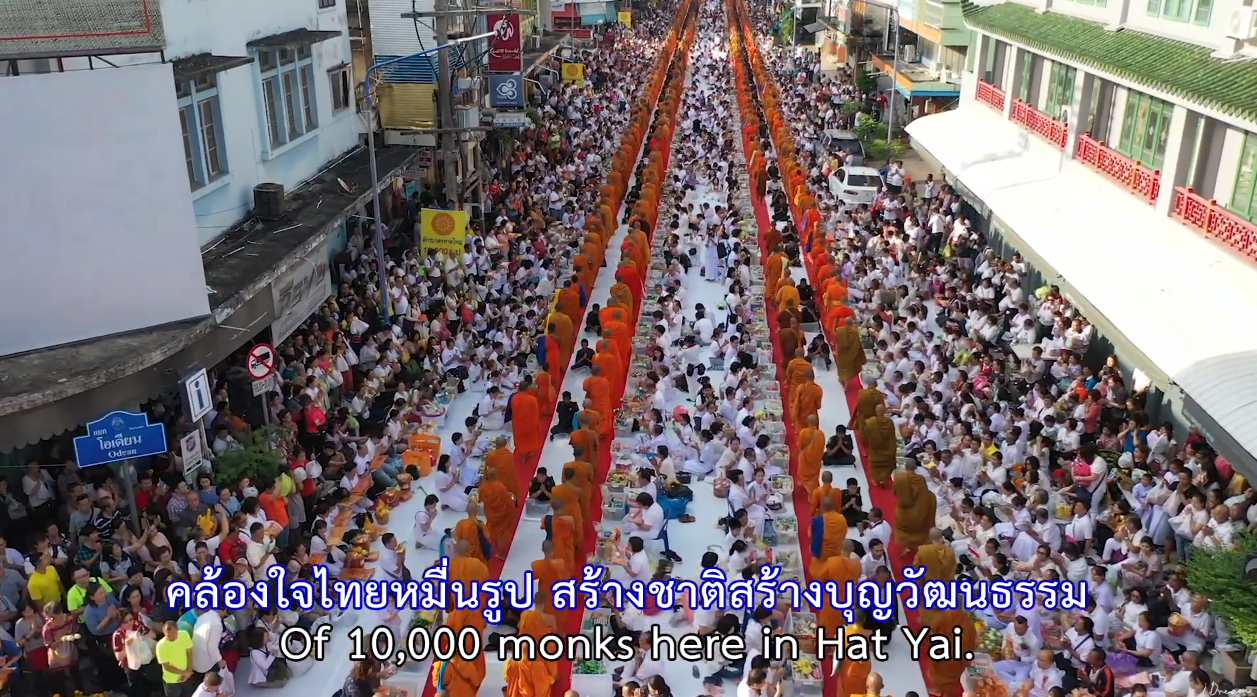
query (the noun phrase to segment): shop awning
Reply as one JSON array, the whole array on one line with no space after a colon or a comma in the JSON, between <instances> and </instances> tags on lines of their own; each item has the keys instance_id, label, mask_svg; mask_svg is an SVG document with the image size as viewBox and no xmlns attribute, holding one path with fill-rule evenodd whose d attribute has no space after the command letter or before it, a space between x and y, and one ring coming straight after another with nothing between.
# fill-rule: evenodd
<instances>
[{"instance_id":1,"label":"shop awning","mask_svg":"<svg viewBox=\"0 0 1257 697\"><path fill-rule=\"evenodd\" d=\"M178 59L171 61L175 82L180 83L193 81L206 75L222 72L238 67L252 63L254 58L243 56L220 56L206 53Z\"/></svg>"},{"instance_id":2,"label":"shop awning","mask_svg":"<svg viewBox=\"0 0 1257 697\"><path fill-rule=\"evenodd\" d=\"M1062 152L983 105L975 104L914 120L906 128L914 142L929 153L983 205L1052 268L1065 281L1251 456L1257 457L1257 301L1257 267L1196 234L1079 163L1064 158Z\"/></svg>"}]
</instances>

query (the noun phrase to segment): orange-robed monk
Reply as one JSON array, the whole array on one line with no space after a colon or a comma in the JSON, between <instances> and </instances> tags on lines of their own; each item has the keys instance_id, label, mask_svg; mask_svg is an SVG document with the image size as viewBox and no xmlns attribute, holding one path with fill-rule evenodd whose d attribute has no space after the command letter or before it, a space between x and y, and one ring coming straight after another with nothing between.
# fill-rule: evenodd
<instances>
[{"instance_id":1,"label":"orange-robed monk","mask_svg":"<svg viewBox=\"0 0 1257 697\"><path fill-rule=\"evenodd\" d=\"M571 319L561 312L554 312L549 315L547 332L558 342L561 355L558 360L559 365L565 367L570 363L575 341L575 330Z\"/></svg>"},{"instance_id":2,"label":"orange-robed monk","mask_svg":"<svg viewBox=\"0 0 1257 697\"><path fill-rule=\"evenodd\" d=\"M531 567L534 576L538 583L538 590L536 598L536 608L552 617L557 621L561 622L566 611L559 611L554 609L551 589L555 583L568 579L573 578L574 571L565 560L556 555L554 543L550 540L544 540L542 544L543 558L532 562Z\"/></svg>"},{"instance_id":3,"label":"orange-robed monk","mask_svg":"<svg viewBox=\"0 0 1257 697\"><path fill-rule=\"evenodd\" d=\"M786 321L781 324L778 333L778 344L780 348L782 357L788 359L793 358L799 348L804 346L804 335L797 327L794 318L787 313Z\"/></svg>"},{"instance_id":4,"label":"orange-robed monk","mask_svg":"<svg viewBox=\"0 0 1257 697\"><path fill-rule=\"evenodd\" d=\"M617 391L616 386L624 384L620 374L621 368L621 362L618 348L613 341L603 340L597 343L596 350L592 365L597 368L612 388L613 394Z\"/></svg>"},{"instance_id":5,"label":"orange-robed monk","mask_svg":"<svg viewBox=\"0 0 1257 697\"><path fill-rule=\"evenodd\" d=\"M593 409L593 401L587 398L584 402L582 411L578 414L577 421L581 428L571 434L569 442L574 449L579 447L584 453L589 453L591 457L596 457L599 450L600 438L599 434L600 424L600 417Z\"/></svg>"},{"instance_id":6,"label":"orange-robed monk","mask_svg":"<svg viewBox=\"0 0 1257 697\"><path fill-rule=\"evenodd\" d=\"M491 538L478 518L479 506L476 501L472 500L468 504L466 517L458 522L452 530L451 535L456 542L467 544L467 555L483 563L487 563L491 549L488 554L484 548L486 542L491 546Z\"/></svg>"},{"instance_id":7,"label":"orange-robed monk","mask_svg":"<svg viewBox=\"0 0 1257 697\"><path fill-rule=\"evenodd\" d=\"M805 374L812 371L812 365L805 357L804 348L798 348L790 359L785 372L784 394L789 401L786 405L792 408L793 396L798 386L803 383Z\"/></svg>"},{"instance_id":8,"label":"orange-robed monk","mask_svg":"<svg viewBox=\"0 0 1257 697\"><path fill-rule=\"evenodd\" d=\"M512 421L511 421L517 458L524 461L540 452L544 444L548 425L542 422L539 402L532 390L532 378L525 375L517 391L511 398Z\"/></svg>"},{"instance_id":9,"label":"orange-robed monk","mask_svg":"<svg viewBox=\"0 0 1257 697\"><path fill-rule=\"evenodd\" d=\"M552 503L555 498L564 501L564 508L576 525L575 540L578 547L584 544L586 524L591 521L584 516L582 502L585 494L576 480L575 470L566 466L562 471L562 481L551 490Z\"/></svg>"},{"instance_id":10,"label":"orange-robed monk","mask_svg":"<svg viewBox=\"0 0 1257 697\"><path fill-rule=\"evenodd\" d=\"M826 441L825 437L818 427L818 416L813 414L808 416L804 426L799 430L796 442L799 450L797 476L798 481L809 494L819 485L818 480L820 476Z\"/></svg>"},{"instance_id":11,"label":"orange-robed monk","mask_svg":"<svg viewBox=\"0 0 1257 697\"><path fill-rule=\"evenodd\" d=\"M859 579L862 571L860 562L852 557L854 547L852 541L845 541L839 553L823 562L813 562L813 577L822 583L833 581L840 590L840 600L847 597L846 582L856 583ZM824 627L829 634L835 634L838 628L847 624L842 610L831 606L826 601L817 612L817 627Z\"/></svg>"},{"instance_id":12,"label":"orange-robed monk","mask_svg":"<svg viewBox=\"0 0 1257 697\"><path fill-rule=\"evenodd\" d=\"M813 539L812 543L813 549L818 551L812 562L812 571L814 576L825 562L834 557L842 555L847 542L846 535L848 531L848 525L845 517L836 511L832 499L821 500L821 508L819 513L816 517L821 519L821 532L819 540Z\"/></svg>"},{"instance_id":13,"label":"orange-robed monk","mask_svg":"<svg viewBox=\"0 0 1257 697\"><path fill-rule=\"evenodd\" d=\"M485 472L494 471L498 480L503 484L517 502L521 500L521 493L517 469L515 465L514 454L508 446L508 439L504 436L499 436L492 441L493 449L485 456Z\"/></svg>"},{"instance_id":14,"label":"orange-robed monk","mask_svg":"<svg viewBox=\"0 0 1257 697\"><path fill-rule=\"evenodd\" d=\"M564 465L564 472L570 469L573 473L574 484L581 492L581 511L584 522L592 524L592 520L590 508L594 483L594 469L592 463L588 461L588 456L584 451L573 448L573 460Z\"/></svg>"},{"instance_id":15,"label":"orange-robed monk","mask_svg":"<svg viewBox=\"0 0 1257 697\"><path fill-rule=\"evenodd\" d=\"M570 280L564 281L563 287L559 292L556 306L556 310L567 316L574 327L581 319L581 300L579 288Z\"/></svg>"},{"instance_id":16,"label":"orange-robed monk","mask_svg":"<svg viewBox=\"0 0 1257 697\"><path fill-rule=\"evenodd\" d=\"M808 424L810 419L817 416L823 400L823 390L816 384L813 370L809 369L802 375L802 381L794 390L791 401L793 423L800 426Z\"/></svg>"},{"instance_id":17,"label":"orange-robed monk","mask_svg":"<svg viewBox=\"0 0 1257 697\"><path fill-rule=\"evenodd\" d=\"M512 656L507 659L504 669L506 685L503 693L505 697L549 697L557 671L557 662L545 660L539 657L531 659L525 656L516 657ZM563 628L538 610L528 609L521 614L518 630L519 636L528 636L538 641L547 634L562 633Z\"/></svg>"},{"instance_id":18,"label":"orange-robed monk","mask_svg":"<svg viewBox=\"0 0 1257 697\"><path fill-rule=\"evenodd\" d=\"M546 531L548 539L553 543L556 557L562 559L569 569L578 569L578 544L576 540L577 523L570 509L574 509L579 516L579 504L569 507L564 499L552 497L551 502L553 513L542 519L541 528Z\"/></svg>"},{"instance_id":19,"label":"orange-robed monk","mask_svg":"<svg viewBox=\"0 0 1257 697\"><path fill-rule=\"evenodd\" d=\"M813 515L817 515L821 514L822 510L823 501L829 500L834 510L840 509L841 495L841 491L833 487L833 473L826 471L821 474L821 484L811 492L809 499L811 511Z\"/></svg>"},{"instance_id":20,"label":"orange-robed monk","mask_svg":"<svg viewBox=\"0 0 1257 697\"><path fill-rule=\"evenodd\" d=\"M485 511L489 536L496 554L500 558L505 558L504 551L511 540L517 519L516 510L516 501L504 485L498 479L495 471L487 469L478 489L478 498Z\"/></svg>"},{"instance_id":21,"label":"orange-robed monk","mask_svg":"<svg viewBox=\"0 0 1257 697\"><path fill-rule=\"evenodd\" d=\"M583 381L582 387L587 397L592 403L593 409L600 417L599 436L609 436L614 427L613 422L614 416L611 385L597 364L590 369L591 375Z\"/></svg>"},{"instance_id":22,"label":"orange-robed monk","mask_svg":"<svg viewBox=\"0 0 1257 697\"><path fill-rule=\"evenodd\" d=\"M459 539L455 544L454 553L449 562L449 582L460 581L466 586L474 582L483 583L489 581L489 569L485 563L471 554L473 546ZM454 599L451 595L448 610L453 608ZM478 541L474 548L479 548Z\"/></svg>"}]
</instances>

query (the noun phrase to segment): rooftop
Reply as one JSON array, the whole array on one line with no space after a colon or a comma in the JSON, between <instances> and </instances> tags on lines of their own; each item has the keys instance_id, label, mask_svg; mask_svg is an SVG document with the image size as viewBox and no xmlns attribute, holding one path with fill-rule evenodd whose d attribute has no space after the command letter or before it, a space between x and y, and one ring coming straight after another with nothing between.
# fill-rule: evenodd
<instances>
[{"instance_id":1,"label":"rooftop","mask_svg":"<svg viewBox=\"0 0 1257 697\"><path fill-rule=\"evenodd\" d=\"M1250 62L1230 62L1214 57L1210 48L1126 29L1111 31L1102 24L1053 12L1039 13L1029 6L1007 2L986 6L974 5L966 0L962 5L966 21L973 28L1012 39L1029 47L1107 72L1124 80L1174 95L1185 100L1211 107L1231 116L1257 122L1257 64Z\"/></svg>"},{"instance_id":2,"label":"rooftop","mask_svg":"<svg viewBox=\"0 0 1257 697\"><path fill-rule=\"evenodd\" d=\"M363 147L351 152L301 188L287 195L285 216L276 221L246 220L228 232L202 255L212 316L98 339L0 358L0 417L55 402L126 377L176 354L210 332L218 323L214 315L225 317L263 290L281 272L284 259L303 246L312 247L321 232L370 191L369 155ZM417 151L411 148L395 147L377 150L378 169L382 179L405 164ZM336 180L343 180L350 190L347 194Z\"/></svg>"}]
</instances>

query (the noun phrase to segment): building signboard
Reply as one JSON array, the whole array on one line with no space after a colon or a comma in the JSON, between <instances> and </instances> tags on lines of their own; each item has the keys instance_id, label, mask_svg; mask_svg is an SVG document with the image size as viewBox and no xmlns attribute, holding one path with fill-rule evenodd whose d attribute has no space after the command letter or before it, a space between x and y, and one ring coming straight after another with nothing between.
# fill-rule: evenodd
<instances>
[{"instance_id":1,"label":"building signboard","mask_svg":"<svg viewBox=\"0 0 1257 697\"><path fill-rule=\"evenodd\" d=\"M280 343L314 314L333 292L329 266L327 244L325 240L304 256L298 258L295 264L272 283L272 292L276 319L272 324L272 339L275 344Z\"/></svg>"}]
</instances>

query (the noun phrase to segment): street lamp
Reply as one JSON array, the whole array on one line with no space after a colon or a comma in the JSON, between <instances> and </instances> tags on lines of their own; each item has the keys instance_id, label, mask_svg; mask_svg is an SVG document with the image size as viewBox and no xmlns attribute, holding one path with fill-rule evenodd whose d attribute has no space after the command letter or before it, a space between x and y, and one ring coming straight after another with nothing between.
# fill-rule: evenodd
<instances>
[{"instance_id":1,"label":"street lamp","mask_svg":"<svg viewBox=\"0 0 1257 697\"><path fill-rule=\"evenodd\" d=\"M374 108L371 89L371 77L372 73L390 65L409 59L436 53L457 45L495 36L495 32L487 32L482 34L456 39L429 49L375 63L367 69L364 79L364 106L368 119L368 143L375 230L375 245L379 268L380 293L385 323L390 322L390 314L384 248L384 229L380 207L379 186L374 134L375 128ZM452 127L449 123L444 127Z\"/></svg>"}]
</instances>

